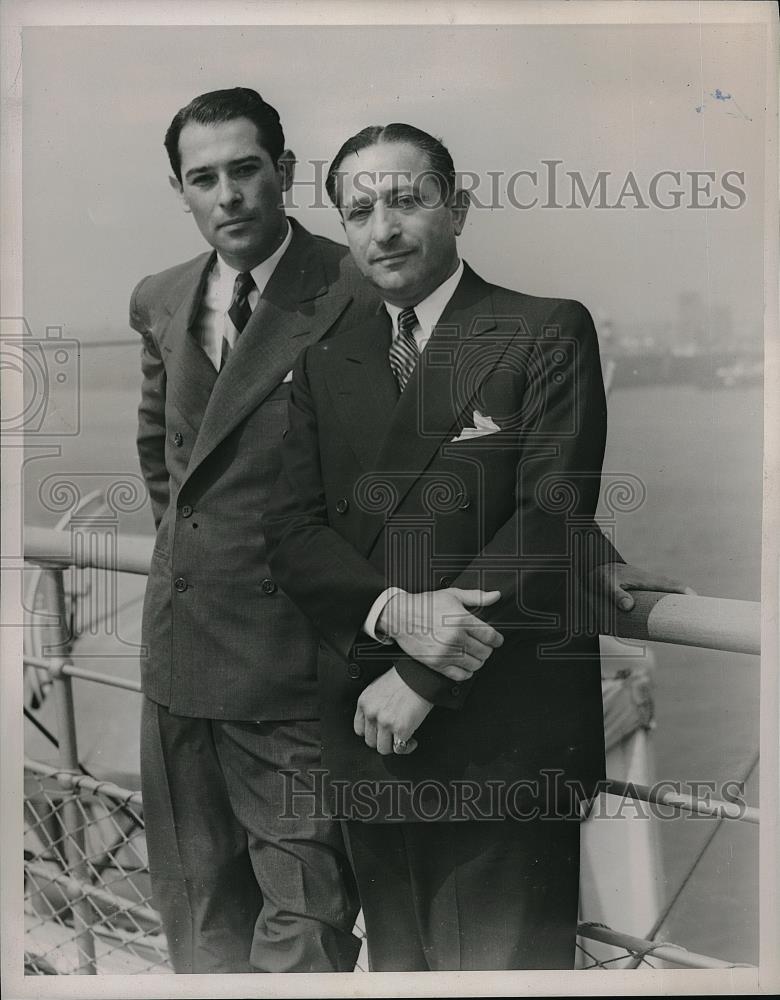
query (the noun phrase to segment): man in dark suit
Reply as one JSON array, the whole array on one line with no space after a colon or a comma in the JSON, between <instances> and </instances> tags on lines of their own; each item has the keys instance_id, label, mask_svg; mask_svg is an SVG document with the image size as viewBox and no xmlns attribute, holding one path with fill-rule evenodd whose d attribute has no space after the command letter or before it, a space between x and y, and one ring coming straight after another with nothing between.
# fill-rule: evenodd
<instances>
[{"instance_id":1,"label":"man in dark suit","mask_svg":"<svg viewBox=\"0 0 780 1000\"><path fill-rule=\"evenodd\" d=\"M573 966L578 898L580 804L605 774L598 638L583 617L577 582L588 569L615 557L593 524L606 434L606 409L595 329L587 310L577 302L533 297L487 283L459 260L456 245L469 206L457 188L452 160L442 143L409 125L366 128L344 144L331 166L327 182L357 264L386 306L335 339L308 347L295 368L282 470L263 518L274 577L313 622L323 638L319 656L323 749L332 808L342 816L363 906L372 970L562 968Z\"/></svg>"},{"instance_id":2,"label":"man in dark suit","mask_svg":"<svg viewBox=\"0 0 780 1000\"><path fill-rule=\"evenodd\" d=\"M276 112L252 90L237 89L201 95L176 115L166 137L174 186L213 251L141 281L131 296L131 324L143 337L143 386L137 444L158 530L143 615L142 782L152 884L176 972L352 970L361 942L351 934L358 904L338 825L325 818L284 820L284 785L277 772L290 767L305 773L320 762L315 662L317 641L307 620L278 587L269 570L260 518L277 472L293 363L301 349L366 315L367 290L343 246L313 235L285 216L281 200L292 181L294 162Z\"/></svg>"}]
</instances>

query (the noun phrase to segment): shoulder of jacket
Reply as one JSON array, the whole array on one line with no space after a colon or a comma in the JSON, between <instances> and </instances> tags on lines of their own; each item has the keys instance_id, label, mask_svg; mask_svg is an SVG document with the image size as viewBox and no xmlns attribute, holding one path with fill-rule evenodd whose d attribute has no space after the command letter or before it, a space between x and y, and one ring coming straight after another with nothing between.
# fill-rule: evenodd
<instances>
[{"instance_id":1,"label":"shoulder of jacket","mask_svg":"<svg viewBox=\"0 0 780 1000\"><path fill-rule=\"evenodd\" d=\"M330 284L342 283L349 291L364 287L365 282L356 265L349 251L348 247L325 237L312 234L312 239L324 263Z\"/></svg>"},{"instance_id":2,"label":"shoulder of jacket","mask_svg":"<svg viewBox=\"0 0 780 1000\"><path fill-rule=\"evenodd\" d=\"M349 251L347 246L327 237L306 231L317 246L321 253L336 260L340 259L345 256L349 256Z\"/></svg>"},{"instance_id":3,"label":"shoulder of jacket","mask_svg":"<svg viewBox=\"0 0 780 1000\"><path fill-rule=\"evenodd\" d=\"M381 301L377 293L362 275L347 247L333 241L325 237L313 236L323 257L328 284L333 292L347 294L352 298L350 309L351 322L359 322L375 314Z\"/></svg>"},{"instance_id":4,"label":"shoulder of jacket","mask_svg":"<svg viewBox=\"0 0 780 1000\"><path fill-rule=\"evenodd\" d=\"M524 317L530 323L548 323L552 325L563 322L572 322L581 323L590 319L590 313L583 303L574 299L540 296L506 288L498 285L491 285L491 294L497 314L508 316L516 315Z\"/></svg>"},{"instance_id":5,"label":"shoulder of jacket","mask_svg":"<svg viewBox=\"0 0 780 1000\"><path fill-rule=\"evenodd\" d=\"M182 284L188 287L192 280L198 279L213 251L206 251L187 261L158 272L148 275L140 280L135 286L132 296L133 301L142 300L145 306L151 307L164 300L176 289L177 285Z\"/></svg>"}]
</instances>

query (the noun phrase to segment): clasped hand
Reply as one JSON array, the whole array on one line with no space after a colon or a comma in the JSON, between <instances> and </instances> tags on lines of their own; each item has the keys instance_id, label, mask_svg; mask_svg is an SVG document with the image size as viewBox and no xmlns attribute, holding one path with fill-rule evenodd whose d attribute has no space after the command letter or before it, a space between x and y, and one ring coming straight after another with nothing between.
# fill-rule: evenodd
<instances>
[{"instance_id":1,"label":"clasped hand","mask_svg":"<svg viewBox=\"0 0 780 1000\"><path fill-rule=\"evenodd\" d=\"M473 673L481 668L493 651L503 644L503 636L494 628L480 619L468 609L488 607L500 599L500 591L467 590L449 588L416 594L400 593L390 599L377 620L377 629L395 641L408 656L449 678L458 682L469 679Z\"/></svg>"},{"instance_id":2,"label":"clasped hand","mask_svg":"<svg viewBox=\"0 0 780 1000\"><path fill-rule=\"evenodd\" d=\"M500 591L450 589L414 594L401 593L393 597L384 608L377 623L377 630L392 638L407 655L455 681L467 680L483 665L493 651L503 644L503 637L491 626L481 621L468 608L487 607L500 599ZM367 687L359 697L354 719L354 731L382 755L412 753L418 744L412 737L434 705L411 689L393 667Z\"/></svg>"},{"instance_id":3,"label":"clasped hand","mask_svg":"<svg viewBox=\"0 0 780 1000\"><path fill-rule=\"evenodd\" d=\"M368 746L383 755L392 753L405 754L412 753L418 744L412 737L433 707L432 703L423 698L410 688L393 667L370 684L359 697L353 723L356 734L362 738Z\"/></svg>"}]
</instances>

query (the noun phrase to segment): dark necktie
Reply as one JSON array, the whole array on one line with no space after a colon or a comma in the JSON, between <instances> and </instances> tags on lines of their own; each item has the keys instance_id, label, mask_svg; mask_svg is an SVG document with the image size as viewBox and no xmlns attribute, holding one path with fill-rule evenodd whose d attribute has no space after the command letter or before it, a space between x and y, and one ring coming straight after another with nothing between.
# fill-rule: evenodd
<instances>
[{"instance_id":1,"label":"dark necktie","mask_svg":"<svg viewBox=\"0 0 780 1000\"><path fill-rule=\"evenodd\" d=\"M232 300L227 314L236 331L235 343L243 331L251 315L252 311L249 301L249 293L256 288L255 282L250 272L242 272L236 276ZM231 351L231 346L227 337L223 336L221 356L221 367L224 365Z\"/></svg>"},{"instance_id":2,"label":"dark necktie","mask_svg":"<svg viewBox=\"0 0 780 1000\"><path fill-rule=\"evenodd\" d=\"M399 313L397 322L398 332L394 338L389 349L389 356L390 366L397 381L401 393L413 372L419 358L419 351L412 331L418 323L414 308L406 307Z\"/></svg>"}]
</instances>

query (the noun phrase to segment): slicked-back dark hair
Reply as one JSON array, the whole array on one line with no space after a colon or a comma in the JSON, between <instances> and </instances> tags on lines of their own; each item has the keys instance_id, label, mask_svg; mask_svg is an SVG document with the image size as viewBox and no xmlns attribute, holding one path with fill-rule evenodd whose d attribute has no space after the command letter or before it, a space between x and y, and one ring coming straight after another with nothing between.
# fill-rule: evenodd
<instances>
[{"instance_id":1,"label":"slicked-back dark hair","mask_svg":"<svg viewBox=\"0 0 780 1000\"><path fill-rule=\"evenodd\" d=\"M329 168L326 180L326 190L333 204L339 209L337 181L341 164L345 158L369 147L382 143L409 143L426 154L428 160L430 175L437 179L441 200L446 202L454 192L456 183L456 175L451 155L441 140L414 126L402 123L392 123L384 126L375 125L366 127L346 141L339 150Z\"/></svg>"},{"instance_id":2,"label":"slicked-back dark hair","mask_svg":"<svg viewBox=\"0 0 780 1000\"><path fill-rule=\"evenodd\" d=\"M275 166L285 147L285 138L279 115L275 108L263 100L259 93L249 88L236 87L202 94L195 98L175 115L166 133L164 142L172 169L177 179L181 183L181 160L179 146L180 134L185 125L191 122L203 125L213 125L230 121L239 118L247 118L257 126L259 143L268 153Z\"/></svg>"}]
</instances>

